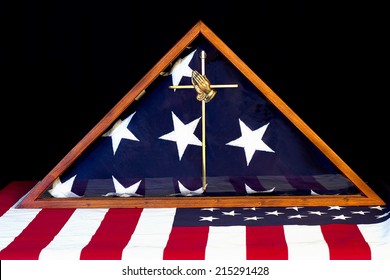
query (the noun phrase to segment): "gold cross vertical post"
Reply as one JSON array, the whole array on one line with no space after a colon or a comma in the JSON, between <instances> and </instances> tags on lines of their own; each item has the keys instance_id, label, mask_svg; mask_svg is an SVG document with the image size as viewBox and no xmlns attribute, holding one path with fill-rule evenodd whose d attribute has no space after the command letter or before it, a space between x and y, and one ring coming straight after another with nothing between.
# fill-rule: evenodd
<instances>
[{"instance_id":1,"label":"gold cross vertical post","mask_svg":"<svg viewBox=\"0 0 390 280\"><path fill-rule=\"evenodd\" d=\"M204 97L201 102L202 102L202 185L203 191L205 191L207 187L206 174L206 124L206 102ZM206 55L205 51L202 50L200 54L201 62L201 72L204 77L205 77L205 63ZM195 85L193 81L194 86L195 88ZM197 92L199 91L196 88ZM194 73L193 71L193 75L194 77ZM215 91L214 96L216 92L217 91Z\"/></svg>"},{"instance_id":2,"label":"gold cross vertical post","mask_svg":"<svg viewBox=\"0 0 390 280\"><path fill-rule=\"evenodd\" d=\"M237 84L211 85L205 74L205 66L206 54L203 50L200 52L201 66L201 74L194 70L193 69L192 76L192 85L170 86L169 89L183 89L194 88L198 92L196 99L202 102L202 186L204 192L207 188L206 173L206 105L215 95L217 91L213 88L235 88L239 86Z\"/></svg>"}]
</instances>

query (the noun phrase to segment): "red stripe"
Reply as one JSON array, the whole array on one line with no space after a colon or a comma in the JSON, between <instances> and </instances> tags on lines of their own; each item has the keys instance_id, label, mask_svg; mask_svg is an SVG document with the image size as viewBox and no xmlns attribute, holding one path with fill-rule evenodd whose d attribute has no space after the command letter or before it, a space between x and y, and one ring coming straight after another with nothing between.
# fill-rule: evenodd
<instances>
[{"instance_id":1,"label":"red stripe","mask_svg":"<svg viewBox=\"0 0 390 280\"><path fill-rule=\"evenodd\" d=\"M322 233L329 247L330 255L330 260L371 260L371 253L370 248L367 242L366 242L357 225L351 224L334 224L332 225L325 225L321 226Z\"/></svg>"},{"instance_id":2,"label":"red stripe","mask_svg":"<svg viewBox=\"0 0 390 280\"><path fill-rule=\"evenodd\" d=\"M169 236L168 241L164 250L163 257L164 260L205 260L205 253L209 230L209 227L173 227Z\"/></svg>"},{"instance_id":3,"label":"red stripe","mask_svg":"<svg viewBox=\"0 0 390 280\"><path fill-rule=\"evenodd\" d=\"M17 182L12 182L2 189L0 191L0 216L1 216L6 212L22 197L38 182L36 181L23 181L19 182L15 181Z\"/></svg>"},{"instance_id":4,"label":"red stripe","mask_svg":"<svg viewBox=\"0 0 390 280\"><path fill-rule=\"evenodd\" d=\"M288 248L285 237L283 226L252 226L250 227L246 227L246 240L247 260L288 260Z\"/></svg>"},{"instance_id":5,"label":"red stripe","mask_svg":"<svg viewBox=\"0 0 390 280\"><path fill-rule=\"evenodd\" d=\"M75 209L42 209L24 230L9 245L0 252L0 260L37 260L42 249L44 249L54 238L72 215Z\"/></svg>"},{"instance_id":6,"label":"red stripe","mask_svg":"<svg viewBox=\"0 0 390 280\"><path fill-rule=\"evenodd\" d=\"M98 229L91 239L88 245L85 246L81 252L80 259L83 260L120 260L122 257L122 252L124 248L128 243L135 229L143 209L117 209L113 208L108 210Z\"/></svg>"}]
</instances>

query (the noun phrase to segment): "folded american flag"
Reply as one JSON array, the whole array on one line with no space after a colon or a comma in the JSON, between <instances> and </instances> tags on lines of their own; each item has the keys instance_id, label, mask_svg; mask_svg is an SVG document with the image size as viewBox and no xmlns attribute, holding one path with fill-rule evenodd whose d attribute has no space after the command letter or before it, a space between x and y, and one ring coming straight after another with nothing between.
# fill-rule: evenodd
<instances>
[{"instance_id":1,"label":"folded american flag","mask_svg":"<svg viewBox=\"0 0 390 280\"><path fill-rule=\"evenodd\" d=\"M80 260L241 260L390 260L390 207L340 207L334 206L322 207L232 208L171 208L85 209L19 209L14 206L34 186L35 182L13 182L0 191L0 260Z\"/></svg>"},{"instance_id":2,"label":"folded american flag","mask_svg":"<svg viewBox=\"0 0 390 280\"><path fill-rule=\"evenodd\" d=\"M157 197L202 194L202 130L207 130L207 157L207 175L208 187L204 195L252 195L268 193L275 195L323 195L360 194L356 187L301 131L264 96L262 92L239 71L208 41L198 37L187 50L183 52L171 68L167 69L146 89L144 94L124 110L120 117L71 164L41 197L61 197L96 198L115 196L128 196ZM207 106L207 117L203 116L201 103L195 98L196 93L193 88L171 89L171 86L191 86L193 70L202 69L202 52L207 52L207 78L215 83L224 85L237 84L237 88L218 88L218 94Z\"/></svg>"}]
</instances>

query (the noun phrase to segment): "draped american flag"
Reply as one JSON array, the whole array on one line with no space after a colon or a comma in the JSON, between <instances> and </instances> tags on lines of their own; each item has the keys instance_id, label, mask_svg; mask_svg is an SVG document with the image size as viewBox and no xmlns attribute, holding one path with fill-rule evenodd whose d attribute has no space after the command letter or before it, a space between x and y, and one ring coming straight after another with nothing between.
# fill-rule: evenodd
<instances>
[{"instance_id":1,"label":"draped american flag","mask_svg":"<svg viewBox=\"0 0 390 280\"><path fill-rule=\"evenodd\" d=\"M323 194L354 194L358 192L355 186L270 102L263 95L256 87L207 41L198 39L164 72L147 88L142 96L131 104L103 135L90 145L86 151L53 183L53 187L42 196L67 197L137 196L208 195L265 195L271 193L276 195ZM217 89L217 94L206 106L206 115L202 115L201 104L196 98L196 91L192 88L171 88L171 86L190 86L193 70L200 71L203 64L199 55L205 51L207 55L204 66L207 78L214 84L238 86ZM205 194L202 187L202 119L205 117L207 177L208 186Z\"/></svg>"},{"instance_id":2,"label":"draped american flag","mask_svg":"<svg viewBox=\"0 0 390 280\"><path fill-rule=\"evenodd\" d=\"M56 209L23 209L15 207L20 200L37 182L13 182L0 191L0 260L143 260L147 261L158 260L390 260L390 207L339 207L335 206L323 207L221 208L166 208Z\"/></svg>"}]
</instances>

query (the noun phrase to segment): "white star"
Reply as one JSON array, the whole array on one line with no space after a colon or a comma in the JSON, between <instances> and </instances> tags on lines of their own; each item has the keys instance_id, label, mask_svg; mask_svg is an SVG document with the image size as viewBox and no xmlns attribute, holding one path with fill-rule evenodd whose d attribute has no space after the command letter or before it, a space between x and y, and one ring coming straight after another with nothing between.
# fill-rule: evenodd
<instances>
[{"instance_id":1,"label":"white star","mask_svg":"<svg viewBox=\"0 0 390 280\"><path fill-rule=\"evenodd\" d=\"M330 210L340 210L345 207L335 206L331 206L327 209Z\"/></svg>"},{"instance_id":2,"label":"white star","mask_svg":"<svg viewBox=\"0 0 390 280\"><path fill-rule=\"evenodd\" d=\"M75 177L77 176L75 175L63 183L61 182L59 178L58 178L53 182L53 186L52 189L49 190L49 192L53 197L60 198L79 197L81 197L71 191Z\"/></svg>"},{"instance_id":3,"label":"white star","mask_svg":"<svg viewBox=\"0 0 390 280\"><path fill-rule=\"evenodd\" d=\"M301 219L308 216L303 215L297 214L297 215L288 216L288 219L291 219L296 218Z\"/></svg>"},{"instance_id":4,"label":"white star","mask_svg":"<svg viewBox=\"0 0 390 280\"><path fill-rule=\"evenodd\" d=\"M216 210L219 210L219 208L203 208L200 210L211 211L212 212Z\"/></svg>"},{"instance_id":5,"label":"white star","mask_svg":"<svg viewBox=\"0 0 390 280\"><path fill-rule=\"evenodd\" d=\"M312 190L310 190L311 195L320 195L318 193Z\"/></svg>"},{"instance_id":6,"label":"white star","mask_svg":"<svg viewBox=\"0 0 390 280\"><path fill-rule=\"evenodd\" d=\"M180 193L185 196L194 196L202 194L204 191L205 190L201 187L196 190L192 191L187 188L179 181L178 180L179 189Z\"/></svg>"},{"instance_id":7,"label":"white star","mask_svg":"<svg viewBox=\"0 0 390 280\"><path fill-rule=\"evenodd\" d=\"M255 216L251 217L244 217L244 221L252 220L256 221L261 219L265 219L262 217Z\"/></svg>"},{"instance_id":8,"label":"white star","mask_svg":"<svg viewBox=\"0 0 390 280\"><path fill-rule=\"evenodd\" d=\"M184 124L172 111L172 117L173 121L174 129L173 131L158 138L160 139L172 141L177 143L177 147L180 161L183 154L188 145L202 146L202 142L193 134L199 122L200 118L196 119L188 124Z\"/></svg>"},{"instance_id":9,"label":"white star","mask_svg":"<svg viewBox=\"0 0 390 280\"><path fill-rule=\"evenodd\" d=\"M370 209L374 209L381 210L381 211L386 208L382 207L383 206L373 206L375 207L370 207Z\"/></svg>"},{"instance_id":10,"label":"white star","mask_svg":"<svg viewBox=\"0 0 390 280\"><path fill-rule=\"evenodd\" d=\"M323 214L326 214L326 212L316 211L308 211L309 214L312 214L320 216Z\"/></svg>"},{"instance_id":11,"label":"white star","mask_svg":"<svg viewBox=\"0 0 390 280\"><path fill-rule=\"evenodd\" d=\"M368 211L351 211L352 214L356 214L365 215L367 213L371 213Z\"/></svg>"},{"instance_id":12,"label":"white star","mask_svg":"<svg viewBox=\"0 0 390 280\"><path fill-rule=\"evenodd\" d=\"M282 212L278 212L280 211L276 210L271 212L266 212L266 215L273 215L278 216L280 214L285 214Z\"/></svg>"},{"instance_id":13,"label":"white star","mask_svg":"<svg viewBox=\"0 0 390 280\"><path fill-rule=\"evenodd\" d=\"M111 192L104 195L105 196L114 196L125 197L138 196L142 196L136 193L140 185L141 181L141 180L132 185L128 186L130 187L124 187L113 175L112 177L115 189L115 193Z\"/></svg>"},{"instance_id":14,"label":"white star","mask_svg":"<svg viewBox=\"0 0 390 280\"><path fill-rule=\"evenodd\" d=\"M196 50L193 51L193 52L188 55L183 59L178 59L173 66L171 70L170 75L172 75L172 82L173 86L178 86L183 76L190 77L192 77L192 72L193 70L189 67L189 63L190 63ZM176 89L173 90L176 91Z\"/></svg>"},{"instance_id":15,"label":"white star","mask_svg":"<svg viewBox=\"0 0 390 280\"><path fill-rule=\"evenodd\" d=\"M134 135L128 128L128 126L131 120L135 113L135 112L132 114L124 120L119 120L114 124L113 128L103 135L103 137L111 137L112 141L112 144L114 155L122 139L126 139L130 140L139 141Z\"/></svg>"},{"instance_id":16,"label":"white star","mask_svg":"<svg viewBox=\"0 0 390 280\"><path fill-rule=\"evenodd\" d=\"M292 209L298 212L300 208L304 208L302 207L286 207L286 209Z\"/></svg>"},{"instance_id":17,"label":"white star","mask_svg":"<svg viewBox=\"0 0 390 280\"><path fill-rule=\"evenodd\" d=\"M332 221L333 220L345 220L352 217L347 216L346 217L343 213L342 215L334 216L333 217Z\"/></svg>"},{"instance_id":18,"label":"white star","mask_svg":"<svg viewBox=\"0 0 390 280\"><path fill-rule=\"evenodd\" d=\"M235 211L233 210L229 212L222 212L223 215L231 216L242 215L239 213L235 213Z\"/></svg>"},{"instance_id":19,"label":"white star","mask_svg":"<svg viewBox=\"0 0 390 280\"><path fill-rule=\"evenodd\" d=\"M258 191L255 190L251 188L246 184L245 185L245 189L247 194L251 194L264 193L270 193L274 191L275 189L275 187L268 190Z\"/></svg>"},{"instance_id":20,"label":"white star","mask_svg":"<svg viewBox=\"0 0 390 280\"><path fill-rule=\"evenodd\" d=\"M381 215L376 215L375 217L378 219L388 216L390 214L390 210L389 212L387 212Z\"/></svg>"},{"instance_id":21,"label":"white star","mask_svg":"<svg viewBox=\"0 0 390 280\"><path fill-rule=\"evenodd\" d=\"M256 209L256 207L252 207L250 208L243 208L243 210L250 210L255 211Z\"/></svg>"},{"instance_id":22,"label":"white star","mask_svg":"<svg viewBox=\"0 0 390 280\"><path fill-rule=\"evenodd\" d=\"M209 217L199 217L201 218L200 221L210 221L211 222L216 219L220 219L212 216L207 216Z\"/></svg>"},{"instance_id":23,"label":"white star","mask_svg":"<svg viewBox=\"0 0 390 280\"><path fill-rule=\"evenodd\" d=\"M262 138L269 124L269 123L263 126L258 129L253 131L248 127L239 119L239 123L241 131L242 136L226 144L227 145L235 146L239 147L244 148L247 164L249 164L256 150L257 151L274 152L270 147L263 142Z\"/></svg>"}]
</instances>

